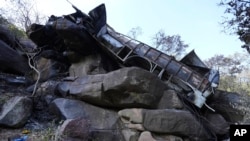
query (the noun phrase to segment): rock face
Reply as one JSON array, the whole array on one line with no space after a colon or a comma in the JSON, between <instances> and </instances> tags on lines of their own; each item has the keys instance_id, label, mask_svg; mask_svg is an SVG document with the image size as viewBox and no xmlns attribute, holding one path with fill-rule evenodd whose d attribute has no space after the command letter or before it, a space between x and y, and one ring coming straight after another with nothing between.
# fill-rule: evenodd
<instances>
[{"instance_id":1,"label":"rock face","mask_svg":"<svg viewBox=\"0 0 250 141\"><path fill-rule=\"evenodd\" d=\"M124 109L118 112L118 114L120 118L123 123L124 126L129 129L140 131L145 131L145 129L143 125L143 123L144 117L143 119L144 113L144 109L134 108L130 109Z\"/></svg>"},{"instance_id":2,"label":"rock face","mask_svg":"<svg viewBox=\"0 0 250 141\"><path fill-rule=\"evenodd\" d=\"M156 107L166 88L166 85L159 79L154 75L144 70L134 67L129 68L123 68L116 71L111 72L107 74L90 75L83 77L76 78L73 82L63 82L58 85L58 92L64 95L69 94L77 97L80 99L97 105L113 107L117 108L136 107L154 108Z\"/></svg>"},{"instance_id":3,"label":"rock face","mask_svg":"<svg viewBox=\"0 0 250 141\"><path fill-rule=\"evenodd\" d=\"M218 112L222 114L222 115L227 121L235 123L242 121L245 115L246 110L244 107L249 104L245 104L250 102L247 102L245 98L244 100L243 97L236 93L228 92L217 90L216 92L211 98L209 105L213 108Z\"/></svg>"},{"instance_id":4,"label":"rock face","mask_svg":"<svg viewBox=\"0 0 250 141\"><path fill-rule=\"evenodd\" d=\"M58 131L58 135L66 140L87 140L90 135L89 136L90 131L89 131L90 126L88 122L88 121L83 118L78 118L74 119L69 119L65 120L62 126L61 125Z\"/></svg>"},{"instance_id":5,"label":"rock face","mask_svg":"<svg viewBox=\"0 0 250 141\"><path fill-rule=\"evenodd\" d=\"M92 128L99 129L115 129L117 128L118 116L116 112L109 110L105 110L102 108L97 107L78 100L73 100L61 98L57 98L59 99L55 99L51 104L51 112L55 113L63 119L67 119L84 118L88 119L92 127ZM100 118L95 118L98 117Z\"/></svg>"},{"instance_id":6,"label":"rock face","mask_svg":"<svg viewBox=\"0 0 250 141\"><path fill-rule=\"evenodd\" d=\"M209 135L206 132L203 127L194 117L190 112L181 110L165 109L163 110L146 110L145 112L143 124L146 130L154 132L161 133L176 135L187 136L194 140L200 141L204 140L205 141L209 139Z\"/></svg>"},{"instance_id":7,"label":"rock face","mask_svg":"<svg viewBox=\"0 0 250 141\"><path fill-rule=\"evenodd\" d=\"M50 108L51 112L55 113L59 117L63 119L75 119L79 118L84 119L84 121L88 122L89 130L89 134L91 134L91 138L93 138L100 141L103 139L107 141L112 139L117 140L121 140L120 130L119 126L120 122L119 118L116 112L110 110L106 110L86 103L78 100L73 100L61 98L59 98L54 100L51 104Z\"/></svg>"},{"instance_id":8,"label":"rock face","mask_svg":"<svg viewBox=\"0 0 250 141\"><path fill-rule=\"evenodd\" d=\"M158 105L158 109L182 109L184 108L183 104L179 98L176 91L172 90L169 90L165 91Z\"/></svg>"},{"instance_id":9,"label":"rock face","mask_svg":"<svg viewBox=\"0 0 250 141\"><path fill-rule=\"evenodd\" d=\"M82 77L87 75L96 74L102 74L107 72L103 69L101 62L101 56L99 55L90 55L88 56L83 57L79 56L78 59L79 61L72 63L72 64L69 69L70 76L75 77Z\"/></svg>"},{"instance_id":10,"label":"rock face","mask_svg":"<svg viewBox=\"0 0 250 141\"><path fill-rule=\"evenodd\" d=\"M147 131L143 131L145 132L142 132L138 140L139 141L158 141L156 140L155 140L151 134L151 132Z\"/></svg>"},{"instance_id":11,"label":"rock face","mask_svg":"<svg viewBox=\"0 0 250 141\"><path fill-rule=\"evenodd\" d=\"M0 61L1 65L0 66L0 70L3 72L7 72L17 74L24 74L30 71L31 69L29 68L27 59L26 59L15 51L15 50L11 48L4 42L3 42L0 37Z\"/></svg>"},{"instance_id":12,"label":"rock face","mask_svg":"<svg viewBox=\"0 0 250 141\"><path fill-rule=\"evenodd\" d=\"M3 72L22 75L27 74L31 71L31 70L28 64L28 60L24 57L22 53L20 53L20 50L26 50L27 44L25 46L23 41L18 42L18 38L10 31L7 25L4 25L0 24L0 63L1 63L0 67L0 71ZM32 41L28 39L25 41L29 42L28 41L32 42ZM34 46L28 46L33 49Z\"/></svg>"},{"instance_id":13,"label":"rock face","mask_svg":"<svg viewBox=\"0 0 250 141\"><path fill-rule=\"evenodd\" d=\"M213 131L214 131L215 134L220 135L224 135L229 132L229 124L220 114L210 113L206 115L206 117L208 121L207 120L208 124L207 122L208 125L207 126Z\"/></svg>"},{"instance_id":14,"label":"rock face","mask_svg":"<svg viewBox=\"0 0 250 141\"><path fill-rule=\"evenodd\" d=\"M0 115L0 126L3 126L15 128L22 127L27 121L32 112L32 100L28 98L24 97L14 97L9 100L3 105L3 109Z\"/></svg>"}]
</instances>

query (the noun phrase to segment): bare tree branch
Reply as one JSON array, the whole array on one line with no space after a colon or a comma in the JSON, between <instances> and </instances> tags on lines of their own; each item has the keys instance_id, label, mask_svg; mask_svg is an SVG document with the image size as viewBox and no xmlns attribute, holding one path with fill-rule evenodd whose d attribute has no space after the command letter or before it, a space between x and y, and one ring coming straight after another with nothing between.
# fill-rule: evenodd
<instances>
[{"instance_id":1,"label":"bare tree branch","mask_svg":"<svg viewBox=\"0 0 250 141\"><path fill-rule=\"evenodd\" d=\"M6 0L8 6L4 7L4 9L2 9L3 15L6 15L6 18L10 20L11 21L20 28L27 30L29 26L33 23L40 23L46 20L46 16L43 15L37 10L35 1L33 0ZM12 14L15 13L14 15Z\"/></svg>"},{"instance_id":2,"label":"bare tree branch","mask_svg":"<svg viewBox=\"0 0 250 141\"><path fill-rule=\"evenodd\" d=\"M188 45L184 43L179 35L174 35L170 36L166 35L164 31L162 30L160 30L160 31L156 33L152 39L153 39L153 43L157 49L158 49L164 52L169 55L177 57L177 58L181 56L181 55L185 53L185 51L188 46Z\"/></svg>"}]
</instances>

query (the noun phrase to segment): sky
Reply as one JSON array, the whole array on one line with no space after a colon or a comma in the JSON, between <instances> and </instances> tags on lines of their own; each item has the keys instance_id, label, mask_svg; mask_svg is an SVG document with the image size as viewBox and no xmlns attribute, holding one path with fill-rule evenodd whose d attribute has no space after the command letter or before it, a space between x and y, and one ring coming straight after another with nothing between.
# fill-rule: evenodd
<instances>
[{"instance_id":1,"label":"sky","mask_svg":"<svg viewBox=\"0 0 250 141\"><path fill-rule=\"evenodd\" d=\"M229 35L222 32L223 28L219 23L223 20L222 16L224 16L224 7L218 7L217 4L220 0L151 0L71 0L69 1L85 13L87 13L100 4L104 3L106 7L108 24L118 32L126 34L133 28L138 27L142 28L142 35L138 36L138 40L139 40L152 46L152 36L160 30L164 30L167 35L180 35L182 40L189 45L188 52L194 49L196 53L203 60L212 57L216 54L222 54L226 56L231 55L237 52L241 53L246 52L241 47L242 43L236 35ZM38 9L44 14L49 16L53 14L57 16L66 15L75 11L66 0L36 0Z\"/></svg>"}]
</instances>

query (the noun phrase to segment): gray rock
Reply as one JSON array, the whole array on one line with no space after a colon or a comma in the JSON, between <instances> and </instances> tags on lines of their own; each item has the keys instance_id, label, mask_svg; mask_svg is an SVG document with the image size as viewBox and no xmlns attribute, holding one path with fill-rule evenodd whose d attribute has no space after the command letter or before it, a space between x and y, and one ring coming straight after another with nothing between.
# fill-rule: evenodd
<instances>
[{"instance_id":1,"label":"gray rock","mask_svg":"<svg viewBox=\"0 0 250 141\"><path fill-rule=\"evenodd\" d=\"M18 53L18 52L9 46L4 42L1 39L0 41L0 63L1 63L0 67L0 71L5 72L17 74L26 74L31 70L28 64L28 60L24 57L19 54Z\"/></svg>"},{"instance_id":2,"label":"gray rock","mask_svg":"<svg viewBox=\"0 0 250 141\"><path fill-rule=\"evenodd\" d=\"M126 127L130 129L134 129L139 131L143 131L145 130L142 124L143 122L143 110L145 109L134 108L130 108L132 109L124 109L119 111L118 114L125 127Z\"/></svg>"},{"instance_id":3,"label":"gray rock","mask_svg":"<svg viewBox=\"0 0 250 141\"><path fill-rule=\"evenodd\" d=\"M145 131L145 129L142 124L138 124L128 123L124 123L124 126L129 129L133 129L139 131Z\"/></svg>"},{"instance_id":4,"label":"gray rock","mask_svg":"<svg viewBox=\"0 0 250 141\"><path fill-rule=\"evenodd\" d=\"M165 91L158 105L158 109L183 109L183 104L179 98L176 92L177 91L172 90L169 90Z\"/></svg>"},{"instance_id":5,"label":"gray rock","mask_svg":"<svg viewBox=\"0 0 250 141\"><path fill-rule=\"evenodd\" d=\"M20 37L19 42L22 46L24 48L20 49L23 50L27 52L31 52L35 50L36 48L37 50L37 46L31 39L27 38L21 38Z\"/></svg>"},{"instance_id":6,"label":"gray rock","mask_svg":"<svg viewBox=\"0 0 250 141\"><path fill-rule=\"evenodd\" d=\"M132 108L130 109L124 109L119 111L118 114L121 119L124 123L143 123L143 109L136 108Z\"/></svg>"},{"instance_id":7,"label":"gray rock","mask_svg":"<svg viewBox=\"0 0 250 141\"><path fill-rule=\"evenodd\" d=\"M61 74L62 75L66 68L67 68L65 64L59 62L52 59L50 59L41 57L37 59L37 69L40 73L40 81L45 81L49 79L50 78L57 76ZM38 79L38 75L35 73L33 77L36 81Z\"/></svg>"},{"instance_id":8,"label":"gray rock","mask_svg":"<svg viewBox=\"0 0 250 141\"><path fill-rule=\"evenodd\" d=\"M157 141L182 141L184 140L180 137L172 135L166 135L162 134L164 135L154 135L155 139L157 139Z\"/></svg>"},{"instance_id":9,"label":"gray rock","mask_svg":"<svg viewBox=\"0 0 250 141\"><path fill-rule=\"evenodd\" d=\"M58 98L53 101L50 106L50 111L60 117L64 119L74 119L78 118L85 119L89 124L90 125L89 130L89 135L88 139L98 141L108 141L112 140L123 141L123 136L120 130L121 123L117 114L117 112L97 107L78 100L73 100L61 98Z\"/></svg>"},{"instance_id":10,"label":"gray rock","mask_svg":"<svg viewBox=\"0 0 250 141\"><path fill-rule=\"evenodd\" d=\"M102 74L107 72L102 68L101 59L100 55L90 55L88 56L82 56L77 59L80 61L72 63L69 70L70 76L76 77L76 76L78 77L87 76L85 75Z\"/></svg>"},{"instance_id":11,"label":"gray rock","mask_svg":"<svg viewBox=\"0 0 250 141\"><path fill-rule=\"evenodd\" d=\"M157 140L153 138L152 134L148 131L145 131L141 133L139 138L138 141L157 141Z\"/></svg>"},{"instance_id":12,"label":"gray rock","mask_svg":"<svg viewBox=\"0 0 250 141\"><path fill-rule=\"evenodd\" d=\"M32 101L30 98L24 97L16 96L7 101L3 106L2 111L0 115L0 125L3 126L9 127L16 128L22 127L26 123L32 112Z\"/></svg>"},{"instance_id":13,"label":"gray rock","mask_svg":"<svg viewBox=\"0 0 250 141\"><path fill-rule=\"evenodd\" d=\"M57 90L62 96L66 96L68 94L75 96L78 98L91 103L99 103L99 105L105 105L106 101L102 101L102 97L103 89L102 91L103 85L103 80L105 76L106 75L89 75L87 76L74 78L73 81L66 81L59 84L58 83Z\"/></svg>"},{"instance_id":14,"label":"gray rock","mask_svg":"<svg viewBox=\"0 0 250 141\"><path fill-rule=\"evenodd\" d=\"M216 112L220 114L229 122L235 123L239 123L243 121L244 117L245 115L246 117L246 112L249 111L249 108L245 108L249 106L249 99L247 99L244 97L236 93L217 90L210 98L208 102L208 105L212 107Z\"/></svg>"},{"instance_id":15,"label":"gray rock","mask_svg":"<svg viewBox=\"0 0 250 141\"><path fill-rule=\"evenodd\" d=\"M63 119L67 119L84 118L90 122L91 128L96 129L109 129L109 130L118 128L119 118L116 112L114 111L109 110L97 107L78 100L73 100L62 98L57 98L51 103L50 108L51 113L55 114L59 117Z\"/></svg>"},{"instance_id":16,"label":"gray rock","mask_svg":"<svg viewBox=\"0 0 250 141\"><path fill-rule=\"evenodd\" d=\"M205 140L204 141L209 139L209 137L207 133L204 129L203 127L195 118L191 113L187 111L170 109L166 109L164 110L145 110L144 119L144 120L143 124L146 130L159 133L174 135L181 136L187 136L193 140L201 141Z\"/></svg>"},{"instance_id":17,"label":"gray rock","mask_svg":"<svg viewBox=\"0 0 250 141\"><path fill-rule=\"evenodd\" d=\"M97 105L102 106L106 106L118 108L142 107L143 108L155 108L160 99L164 92L166 85L159 79L154 75L147 71L139 68L133 67L124 68L105 74L94 75L90 75L83 77L76 78L73 82L63 82L58 85L58 92L64 95L68 94L73 95L82 100Z\"/></svg>"},{"instance_id":18,"label":"gray rock","mask_svg":"<svg viewBox=\"0 0 250 141\"><path fill-rule=\"evenodd\" d=\"M213 113L209 113L205 115L207 121L207 125L211 131L215 133L217 135L224 135L228 133L229 133L229 125L227 121L219 114Z\"/></svg>"},{"instance_id":19,"label":"gray rock","mask_svg":"<svg viewBox=\"0 0 250 141\"><path fill-rule=\"evenodd\" d=\"M166 88L166 86L158 77L143 69L135 67L131 67L129 68L125 68L117 70L107 74L103 81L104 97L106 98L115 105L119 105L123 107L145 107L152 108L156 107L158 103Z\"/></svg>"},{"instance_id":20,"label":"gray rock","mask_svg":"<svg viewBox=\"0 0 250 141\"><path fill-rule=\"evenodd\" d=\"M58 132L57 135L61 138L67 139L68 138L72 138L82 140L87 140L89 137L90 131L90 126L89 121L83 118L78 118L76 119L69 119L65 120L63 124L61 125L57 131Z\"/></svg>"},{"instance_id":21,"label":"gray rock","mask_svg":"<svg viewBox=\"0 0 250 141\"><path fill-rule=\"evenodd\" d=\"M140 135L138 131L129 129L122 129L122 131L121 131L125 140L126 141L138 141L139 135Z\"/></svg>"}]
</instances>

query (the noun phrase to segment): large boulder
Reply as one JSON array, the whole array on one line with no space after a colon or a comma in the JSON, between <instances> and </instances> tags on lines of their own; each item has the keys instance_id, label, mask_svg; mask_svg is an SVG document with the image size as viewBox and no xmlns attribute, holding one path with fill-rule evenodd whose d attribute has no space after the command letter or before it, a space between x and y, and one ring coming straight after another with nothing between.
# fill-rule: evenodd
<instances>
[{"instance_id":1,"label":"large boulder","mask_svg":"<svg viewBox=\"0 0 250 141\"><path fill-rule=\"evenodd\" d=\"M121 120L126 128L140 131L144 131L145 130L142 124L143 122L143 109L136 108L132 108L130 109L124 109L119 111L118 114Z\"/></svg>"},{"instance_id":2,"label":"large boulder","mask_svg":"<svg viewBox=\"0 0 250 141\"><path fill-rule=\"evenodd\" d=\"M47 51L42 51L42 53L36 59L36 69L40 72L40 76L39 81L45 81L51 78L61 76L66 76L68 72L69 63L68 62L60 53L54 53L56 52L49 50L45 50ZM34 79L37 80L38 78L38 74L35 73L34 75Z\"/></svg>"},{"instance_id":3,"label":"large boulder","mask_svg":"<svg viewBox=\"0 0 250 141\"><path fill-rule=\"evenodd\" d=\"M176 135L179 136L188 137L192 140L202 141L206 141L209 140L209 135L205 130L203 127L189 111L179 110L169 109L166 109L162 110L144 110L144 117L143 124L146 130L153 132L164 134Z\"/></svg>"},{"instance_id":4,"label":"large boulder","mask_svg":"<svg viewBox=\"0 0 250 141\"><path fill-rule=\"evenodd\" d=\"M209 113L205 115L206 119L206 122L204 122L210 130L212 132L216 134L216 135L220 135L221 136L229 133L229 124L220 114L214 113Z\"/></svg>"},{"instance_id":5,"label":"large boulder","mask_svg":"<svg viewBox=\"0 0 250 141\"><path fill-rule=\"evenodd\" d=\"M90 138L90 126L87 120L83 118L77 118L75 119L69 119L65 120L63 124L58 128L57 135L65 140L67 140L72 139L81 141L82 140L88 140L86 139Z\"/></svg>"},{"instance_id":6,"label":"large boulder","mask_svg":"<svg viewBox=\"0 0 250 141\"><path fill-rule=\"evenodd\" d=\"M229 92L218 90L217 90L214 95L211 96L208 100L208 105L212 107L216 112L220 114L229 122L235 123L239 123L243 121L244 117L245 117L247 112L249 113L249 108L245 108L249 106L249 97L243 96L233 92Z\"/></svg>"},{"instance_id":7,"label":"large boulder","mask_svg":"<svg viewBox=\"0 0 250 141\"><path fill-rule=\"evenodd\" d=\"M89 75L82 77L71 78L67 78L66 81L63 82L58 84L56 89L56 93L60 95L65 97L68 95L74 96L78 99L89 102L90 103L94 103L97 105L105 106L106 105L110 105L109 102L104 100L102 95L103 93L103 82L105 75L99 75L101 74L97 75Z\"/></svg>"},{"instance_id":8,"label":"large boulder","mask_svg":"<svg viewBox=\"0 0 250 141\"><path fill-rule=\"evenodd\" d=\"M152 132L146 131L145 131L141 133L139 138L138 141L156 141L158 140L154 139L151 133Z\"/></svg>"},{"instance_id":9,"label":"large boulder","mask_svg":"<svg viewBox=\"0 0 250 141\"><path fill-rule=\"evenodd\" d=\"M16 74L26 74L31 70L28 64L28 60L24 57L19 54L18 53L17 51L12 48L7 44L0 39L0 63L1 63L0 67L0 71L5 72Z\"/></svg>"},{"instance_id":10,"label":"large boulder","mask_svg":"<svg viewBox=\"0 0 250 141\"><path fill-rule=\"evenodd\" d=\"M158 109L182 109L184 108L183 103L179 98L176 91L172 90L169 90L165 91L158 105Z\"/></svg>"},{"instance_id":11,"label":"large boulder","mask_svg":"<svg viewBox=\"0 0 250 141\"><path fill-rule=\"evenodd\" d=\"M101 56L97 54L95 55L83 56L79 56L78 59L80 60L73 63L72 64L69 69L70 76L74 77L78 76L77 77L87 76L85 75L102 74L107 72L102 68L101 60Z\"/></svg>"},{"instance_id":12,"label":"large boulder","mask_svg":"<svg viewBox=\"0 0 250 141\"><path fill-rule=\"evenodd\" d=\"M12 34L14 33L10 31L7 25L1 24L0 25L0 40L1 40L7 44L8 45L12 47L14 47L16 43L14 42L16 42L16 38L14 34Z\"/></svg>"},{"instance_id":13,"label":"large boulder","mask_svg":"<svg viewBox=\"0 0 250 141\"><path fill-rule=\"evenodd\" d=\"M118 104L122 107L146 107L151 108L156 107L166 88L166 85L155 75L143 69L135 67L128 67L130 68L125 68L117 70L107 74L104 79L103 83L104 97L114 104Z\"/></svg>"},{"instance_id":14,"label":"large boulder","mask_svg":"<svg viewBox=\"0 0 250 141\"><path fill-rule=\"evenodd\" d=\"M122 129L122 131L121 131L123 135L125 141L138 141L138 139L140 134L141 133L136 130L130 129L125 128L127 129Z\"/></svg>"},{"instance_id":15,"label":"large boulder","mask_svg":"<svg viewBox=\"0 0 250 141\"><path fill-rule=\"evenodd\" d=\"M121 119L124 123L143 123L143 109L136 108L132 108L130 109L124 109L119 111L118 114Z\"/></svg>"},{"instance_id":16,"label":"large boulder","mask_svg":"<svg viewBox=\"0 0 250 141\"><path fill-rule=\"evenodd\" d=\"M51 113L53 113L57 115L59 117L63 119L67 119L84 118L89 120L92 128L99 129L116 129L117 127L117 123L119 122L117 112L110 110L94 106L89 104L82 101L76 100L67 99L63 98L57 98L51 103L50 108Z\"/></svg>"},{"instance_id":17,"label":"large boulder","mask_svg":"<svg viewBox=\"0 0 250 141\"><path fill-rule=\"evenodd\" d=\"M89 131L89 132L85 134L89 134L91 140L102 141L116 140L118 141L123 140L123 137L120 131L120 129L121 123L117 114L117 112L94 106L79 100L74 100L62 98L57 98L51 103L50 108L50 112L56 114L59 118L66 119L76 119L81 118L81 122L83 119L87 122ZM72 133L78 132L76 131L72 131Z\"/></svg>"},{"instance_id":18,"label":"large boulder","mask_svg":"<svg viewBox=\"0 0 250 141\"><path fill-rule=\"evenodd\" d=\"M16 96L7 101L3 106L2 111L0 115L0 126L2 126L16 128L22 127L27 121L31 114L33 105L32 106L32 101L30 98L24 97Z\"/></svg>"},{"instance_id":19,"label":"large boulder","mask_svg":"<svg viewBox=\"0 0 250 141\"><path fill-rule=\"evenodd\" d=\"M78 77L73 81L69 81L63 82L59 84L57 90L60 94L65 95L69 94L70 95L75 96L80 99L96 105L113 107L118 108L140 107L145 108L156 108L158 103L164 92L167 86L156 76L145 70L135 67L126 67L106 74L90 75L83 77Z\"/></svg>"}]
</instances>

